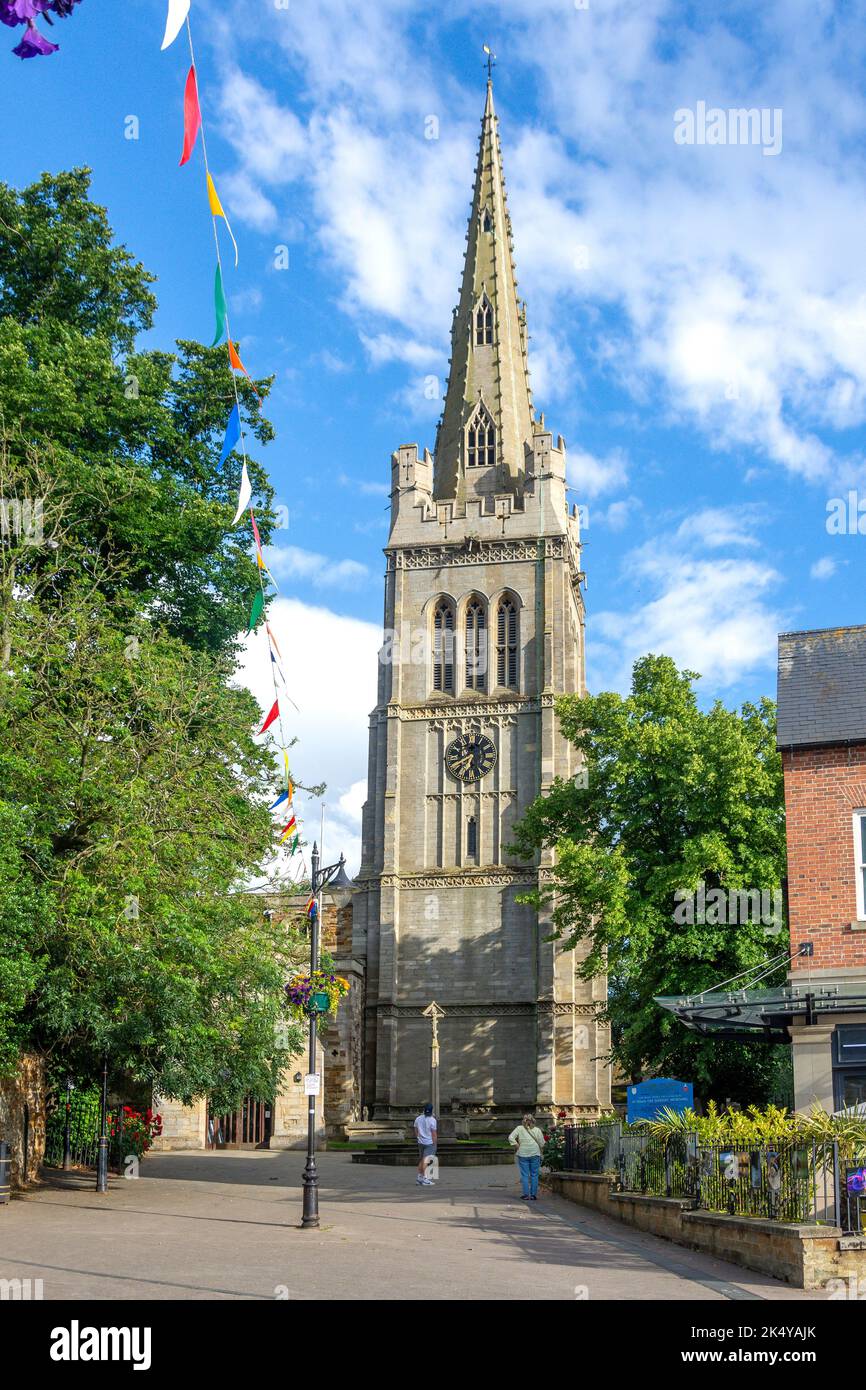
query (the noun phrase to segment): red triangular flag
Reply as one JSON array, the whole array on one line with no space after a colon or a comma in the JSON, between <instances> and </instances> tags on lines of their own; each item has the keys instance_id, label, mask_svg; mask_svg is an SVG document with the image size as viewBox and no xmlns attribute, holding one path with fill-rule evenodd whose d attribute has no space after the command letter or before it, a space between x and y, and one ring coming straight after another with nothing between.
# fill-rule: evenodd
<instances>
[{"instance_id":1,"label":"red triangular flag","mask_svg":"<svg viewBox=\"0 0 866 1390\"><path fill-rule=\"evenodd\" d=\"M184 96L184 138L183 151L180 163L182 167L189 159L193 151L201 124L201 115L198 96L196 70L193 64L190 69L187 77Z\"/></svg>"},{"instance_id":2,"label":"red triangular flag","mask_svg":"<svg viewBox=\"0 0 866 1390\"><path fill-rule=\"evenodd\" d=\"M275 701L259 732L262 735L277 718L279 714L279 710L278 701Z\"/></svg>"}]
</instances>

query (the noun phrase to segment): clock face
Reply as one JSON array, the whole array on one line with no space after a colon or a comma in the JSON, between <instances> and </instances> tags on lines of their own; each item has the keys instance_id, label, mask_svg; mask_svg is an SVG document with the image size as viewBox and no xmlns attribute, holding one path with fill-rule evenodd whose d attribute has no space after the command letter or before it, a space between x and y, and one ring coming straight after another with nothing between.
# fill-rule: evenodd
<instances>
[{"instance_id":1,"label":"clock face","mask_svg":"<svg viewBox=\"0 0 866 1390\"><path fill-rule=\"evenodd\" d=\"M460 735L447 746L445 753L445 765L448 772L456 779L468 783L479 780L488 774L495 765L497 757L495 745L488 737L475 733Z\"/></svg>"}]
</instances>

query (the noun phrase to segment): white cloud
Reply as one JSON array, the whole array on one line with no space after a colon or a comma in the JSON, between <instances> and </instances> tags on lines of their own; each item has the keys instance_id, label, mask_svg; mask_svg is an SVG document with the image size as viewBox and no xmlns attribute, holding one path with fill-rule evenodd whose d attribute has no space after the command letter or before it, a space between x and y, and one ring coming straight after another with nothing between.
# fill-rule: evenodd
<instances>
[{"instance_id":1,"label":"white cloud","mask_svg":"<svg viewBox=\"0 0 866 1390\"><path fill-rule=\"evenodd\" d=\"M614 449L604 458L599 458L585 451L571 449L567 456L567 473L569 484L575 489L578 500L584 497L592 498L621 487L626 483L628 474L626 459L622 450Z\"/></svg>"},{"instance_id":2,"label":"white cloud","mask_svg":"<svg viewBox=\"0 0 866 1390\"><path fill-rule=\"evenodd\" d=\"M316 785L325 781L325 854L335 859L345 851L352 874L360 863L360 811L366 788L368 715L375 705L381 629L375 625L346 617L326 608L310 605L293 598L278 598L270 605L269 620L283 656L283 668L297 712L286 700L281 701L287 739L298 739L291 753L291 771L299 784ZM274 701L267 639L261 626L247 641L237 680L251 689L264 713ZM296 810L305 840L319 839L321 802L310 798L299 788L296 794Z\"/></svg>"},{"instance_id":3,"label":"white cloud","mask_svg":"<svg viewBox=\"0 0 866 1390\"><path fill-rule=\"evenodd\" d=\"M306 579L316 588L353 587L369 578L370 573L366 565L350 559L335 560L322 554L290 545L265 546L263 553L266 564L277 581Z\"/></svg>"},{"instance_id":4,"label":"white cloud","mask_svg":"<svg viewBox=\"0 0 866 1390\"><path fill-rule=\"evenodd\" d=\"M373 365L378 366L391 361L400 361L416 368L431 365L442 365L441 351L436 347L407 339L399 339L393 335L381 333L374 336L361 332L360 337Z\"/></svg>"},{"instance_id":5,"label":"white cloud","mask_svg":"<svg viewBox=\"0 0 866 1390\"><path fill-rule=\"evenodd\" d=\"M831 578L835 573L838 567L837 561L831 558L825 556L813 563L810 569L810 577L815 580L825 580Z\"/></svg>"},{"instance_id":6,"label":"white cloud","mask_svg":"<svg viewBox=\"0 0 866 1390\"><path fill-rule=\"evenodd\" d=\"M754 547L757 543L749 528L761 520L758 510L752 507L706 508L687 517L676 530L676 542L683 543L704 549L721 549L736 546Z\"/></svg>"},{"instance_id":7,"label":"white cloud","mask_svg":"<svg viewBox=\"0 0 866 1390\"><path fill-rule=\"evenodd\" d=\"M585 350L607 364L627 389L701 428L713 449L754 448L808 481L832 474L836 460L821 430L857 427L866 420L866 295L862 288L862 209L866 200L866 171L850 154L866 125L863 96L844 75L863 51L860 6L832 10L811 0L767 0L756 32L738 33L739 6L690 27L673 0L612 0L580 10L557 0L455 0L448 22L494 20L506 32L513 69L537 80L544 125L519 124L508 111L506 79L498 96L519 269L529 305L537 404L574 386L572 348L563 331L569 300L587 321ZM227 21L219 31L226 47L224 105L245 185L260 190L251 212L264 225L289 180L303 179L312 194L317 238L342 279L345 307L365 321L385 318L388 330L363 328L370 342L392 343L409 367L428 342L444 346L458 279L482 91L459 88L448 70L437 71L435 42L418 45L414 24L433 22L423 0L377 0L373 7L333 0L260 16L258 22L286 57L293 96L285 104L237 67L245 60ZM700 100L713 104L782 107L785 125L784 152L768 160L757 147L682 146L673 142L674 110ZM610 322L598 319L599 308L613 310L618 326L616 356L607 357ZM440 121L439 139L424 140L424 121L432 113ZM393 73L412 70L412 82L395 82Z\"/></svg>"},{"instance_id":8,"label":"white cloud","mask_svg":"<svg viewBox=\"0 0 866 1390\"><path fill-rule=\"evenodd\" d=\"M754 558L706 555L706 551L754 544L748 532L748 509L706 509L685 519L673 533L659 537L629 553L624 568L624 581L630 582L641 601L620 610L593 614L588 644L591 688L628 689L633 662L647 653L670 655L680 667L695 670L703 677L701 689L704 694L722 690L773 664L777 633L785 628L785 615L771 606L770 596L782 578L772 566Z\"/></svg>"}]
</instances>

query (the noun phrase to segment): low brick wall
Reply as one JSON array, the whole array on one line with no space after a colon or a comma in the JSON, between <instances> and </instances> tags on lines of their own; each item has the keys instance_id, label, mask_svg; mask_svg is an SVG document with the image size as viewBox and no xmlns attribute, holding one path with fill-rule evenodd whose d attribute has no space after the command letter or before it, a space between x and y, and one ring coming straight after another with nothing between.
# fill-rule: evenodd
<instances>
[{"instance_id":1,"label":"low brick wall","mask_svg":"<svg viewBox=\"0 0 866 1390\"><path fill-rule=\"evenodd\" d=\"M688 1199L665 1198L615 1192L612 1176L553 1172L543 1175L543 1185L550 1191L642 1231L774 1277L801 1289L823 1289L830 1281L854 1277L866 1281L866 1238L845 1237L840 1229L827 1226L797 1225L695 1210Z\"/></svg>"}]
</instances>

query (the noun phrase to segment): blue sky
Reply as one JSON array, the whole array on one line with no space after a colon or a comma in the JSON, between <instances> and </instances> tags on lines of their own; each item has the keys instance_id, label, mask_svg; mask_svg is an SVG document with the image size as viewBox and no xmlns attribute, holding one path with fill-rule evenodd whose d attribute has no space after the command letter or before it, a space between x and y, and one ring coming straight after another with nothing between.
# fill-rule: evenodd
<instances>
[{"instance_id":1,"label":"blue sky","mask_svg":"<svg viewBox=\"0 0 866 1390\"><path fill-rule=\"evenodd\" d=\"M283 596L274 613L294 672L301 749L330 784L329 813L340 841L356 843L366 761L366 715L373 703L390 452L403 441L433 446L439 404L424 393L429 376L445 382L451 309L456 301L483 97L482 43L495 47L497 101L521 292L528 303L535 404L568 443L573 499L585 503L590 688L624 687L632 661L647 650L666 651L703 674L702 691L731 703L775 692L775 634L780 630L861 622L865 536L827 534L827 501L866 488L863 461L866 379L865 3L780 0L709 7L676 0L475 0L439 7L413 0L193 0L192 16L211 165L241 248L240 269L226 273L233 328L251 372L278 375L268 409L279 434L264 456L290 517L273 559ZM166 0L83 0L73 18L54 26L60 53L23 64L10 55L14 31L0 32L2 179L20 185L49 170L87 163L118 236L159 276L155 345L212 334L212 243L200 159L179 170L182 89L188 58L183 39L161 54ZM781 146L677 144L675 112L706 107L780 110ZM251 650L246 674L258 691L262 652ZM288 246L289 270L274 269L275 247ZM124 138L128 116L138 117L139 139Z\"/></svg>"}]
</instances>

